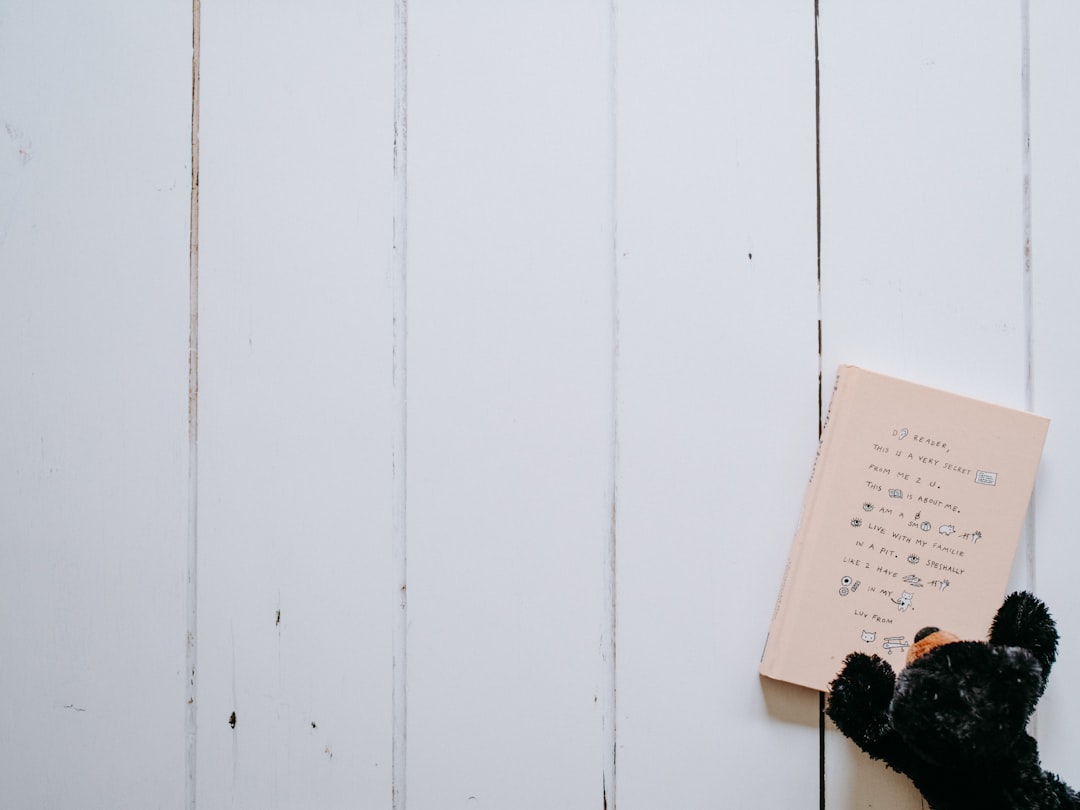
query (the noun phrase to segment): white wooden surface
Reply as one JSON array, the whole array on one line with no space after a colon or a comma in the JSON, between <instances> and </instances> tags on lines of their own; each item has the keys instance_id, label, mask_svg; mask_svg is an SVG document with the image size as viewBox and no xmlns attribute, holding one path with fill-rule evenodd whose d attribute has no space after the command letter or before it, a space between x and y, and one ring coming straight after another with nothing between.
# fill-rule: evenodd
<instances>
[{"instance_id":1,"label":"white wooden surface","mask_svg":"<svg viewBox=\"0 0 1080 810\"><path fill-rule=\"evenodd\" d=\"M1077 325L1075 302L1080 298L1080 236L1075 225L1080 214L1080 159L1074 147L1080 137L1080 106L1063 79L1080 75L1080 54L1066 42L1080 34L1080 9L1068 2L1032 3L1030 22L1031 211L1034 404L1041 412L1058 414L1037 485L1034 512L1035 533L1033 574L1038 590L1051 605L1065 640L1038 716L1038 728L1044 765L1070 777L1073 785L1080 780L1080 769L1076 762L1076 721L1080 714L1080 703L1074 687L1080 679L1080 650L1070 642L1080 627L1080 604L1071 570L1075 556L1070 505L1075 484L1074 465L1080 453L1080 425L1070 416L1080 392L1076 353L1066 347L1075 345Z\"/></svg>"},{"instance_id":2,"label":"white wooden surface","mask_svg":"<svg viewBox=\"0 0 1080 810\"><path fill-rule=\"evenodd\" d=\"M207 4L202 8L200 60L198 556L195 807L377 807L389 799L391 782L392 519L390 462L393 416L390 394L391 296L387 275L392 253L393 7L353 4L322 8L284 4L268 10L260 3Z\"/></svg>"},{"instance_id":3,"label":"white wooden surface","mask_svg":"<svg viewBox=\"0 0 1080 810\"><path fill-rule=\"evenodd\" d=\"M187 517L187 373L191 59L190 8L121 2L107 8L18 2L0 8L0 478L0 688L7 697L0 708L0 806L14 808L182 806L185 789L185 593Z\"/></svg>"},{"instance_id":4,"label":"white wooden surface","mask_svg":"<svg viewBox=\"0 0 1080 810\"><path fill-rule=\"evenodd\" d=\"M1076 786L1080 609L1072 593L1072 461L1080 452L1076 364L1080 194L1077 12L1067 0L962 3L550 1L223 3L7 1L0 9L0 648L0 806L26 808L406 808L922 807L909 783L868 760L820 718L819 694L760 679L755 669L816 443L820 400L839 362L853 362L1043 413L1054 420L1012 586L1035 588L1058 618L1064 645L1036 724L1045 762Z\"/></svg>"}]
</instances>

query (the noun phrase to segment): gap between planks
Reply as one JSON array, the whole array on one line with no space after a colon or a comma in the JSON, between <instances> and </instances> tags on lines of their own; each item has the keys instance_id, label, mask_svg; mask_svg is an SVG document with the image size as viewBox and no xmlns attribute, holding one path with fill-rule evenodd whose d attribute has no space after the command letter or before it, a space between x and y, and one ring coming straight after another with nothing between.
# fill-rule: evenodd
<instances>
[{"instance_id":1,"label":"gap between planks","mask_svg":"<svg viewBox=\"0 0 1080 810\"><path fill-rule=\"evenodd\" d=\"M185 805L190 810L196 809L197 719L197 629L198 499L198 416L199 364L199 163L201 20L201 0L192 0L191 133L191 179L189 221L189 299L188 396L188 465L186 621L185 663L186 685L185 752Z\"/></svg>"},{"instance_id":2,"label":"gap between planks","mask_svg":"<svg viewBox=\"0 0 1080 810\"><path fill-rule=\"evenodd\" d=\"M394 422L392 440L394 609L392 653L392 810L403 810L406 806L407 742L407 482L407 303L408 185L407 180L408 102L408 0L394 0L394 131L393 156L392 351L393 399Z\"/></svg>"}]
</instances>

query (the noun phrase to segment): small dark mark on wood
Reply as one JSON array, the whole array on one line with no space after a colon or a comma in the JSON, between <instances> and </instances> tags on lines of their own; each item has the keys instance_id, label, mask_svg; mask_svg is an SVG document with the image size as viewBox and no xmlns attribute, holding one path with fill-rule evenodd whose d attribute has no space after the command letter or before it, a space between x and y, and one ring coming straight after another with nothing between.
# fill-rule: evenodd
<instances>
[{"instance_id":1,"label":"small dark mark on wood","mask_svg":"<svg viewBox=\"0 0 1080 810\"><path fill-rule=\"evenodd\" d=\"M76 706L73 704L66 704L63 708L72 710L78 712L86 712L87 710L83 708Z\"/></svg>"},{"instance_id":2,"label":"small dark mark on wood","mask_svg":"<svg viewBox=\"0 0 1080 810\"><path fill-rule=\"evenodd\" d=\"M751 260L752 260L752 253L748 253L748 259Z\"/></svg>"},{"instance_id":3,"label":"small dark mark on wood","mask_svg":"<svg viewBox=\"0 0 1080 810\"><path fill-rule=\"evenodd\" d=\"M274 625L279 626L281 622L281 612L279 608L276 613L276 621Z\"/></svg>"},{"instance_id":4,"label":"small dark mark on wood","mask_svg":"<svg viewBox=\"0 0 1080 810\"><path fill-rule=\"evenodd\" d=\"M231 728L235 729L237 720L237 716L235 711L233 711L230 716L228 721Z\"/></svg>"},{"instance_id":5,"label":"small dark mark on wood","mask_svg":"<svg viewBox=\"0 0 1080 810\"><path fill-rule=\"evenodd\" d=\"M315 722L313 721L311 722L311 726L313 729L317 728L317 726Z\"/></svg>"}]
</instances>

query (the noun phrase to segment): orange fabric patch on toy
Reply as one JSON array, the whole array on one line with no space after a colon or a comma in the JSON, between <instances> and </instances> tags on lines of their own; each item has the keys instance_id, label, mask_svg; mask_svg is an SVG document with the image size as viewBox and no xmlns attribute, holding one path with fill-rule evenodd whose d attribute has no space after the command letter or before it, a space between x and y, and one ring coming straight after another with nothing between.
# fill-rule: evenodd
<instances>
[{"instance_id":1,"label":"orange fabric patch on toy","mask_svg":"<svg viewBox=\"0 0 1080 810\"><path fill-rule=\"evenodd\" d=\"M914 642L908 649L906 659L906 665L910 665L915 660L933 649L946 644L959 641L959 637L952 633L935 627L922 628L916 635Z\"/></svg>"}]
</instances>

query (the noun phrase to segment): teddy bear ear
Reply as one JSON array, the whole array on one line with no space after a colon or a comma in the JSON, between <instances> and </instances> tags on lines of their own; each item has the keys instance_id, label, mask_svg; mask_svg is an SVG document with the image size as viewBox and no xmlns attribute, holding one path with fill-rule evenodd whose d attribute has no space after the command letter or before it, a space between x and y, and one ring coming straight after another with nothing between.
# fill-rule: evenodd
<instances>
[{"instance_id":1,"label":"teddy bear ear","mask_svg":"<svg viewBox=\"0 0 1080 810\"><path fill-rule=\"evenodd\" d=\"M1055 623L1044 603L1029 592L1015 592L1007 597L993 620L989 637L990 644L1011 647L1019 647L1027 650L1033 654L1041 666L1044 686L1049 675L1050 669L1056 658L1058 635Z\"/></svg>"}]
</instances>

